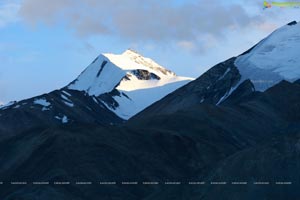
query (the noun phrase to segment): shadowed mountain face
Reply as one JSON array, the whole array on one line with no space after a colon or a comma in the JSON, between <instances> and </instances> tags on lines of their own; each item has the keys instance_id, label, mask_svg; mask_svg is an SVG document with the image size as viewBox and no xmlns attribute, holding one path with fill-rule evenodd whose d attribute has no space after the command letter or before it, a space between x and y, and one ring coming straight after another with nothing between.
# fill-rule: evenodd
<instances>
[{"instance_id":1,"label":"shadowed mountain face","mask_svg":"<svg viewBox=\"0 0 300 200\"><path fill-rule=\"evenodd\" d=\"M35 199L140 199L216 199L218 194L224 194L224 199L250 199L256 197L263 199L279 195L287 197L294 197L298 192L290 192L300 185L297 181L299 165L296 158L299 154L297 142L300 120L300 85L284 81L264 92L254 92L242 99L228 99L225 105L216 106L209 104L203 104L171 114L133 120L122 126L101 127L87 124L67 125L54 128L41 128L8 138L0 143L0 160L2 164L0 168L0 178L4 183L14 181L49 181L50 185L42 186L30 185L22 186L5 184L0 187L0 199ZM229 181L240 178L246 181L260 180L260 176L271 177L275 172L274 180L279 177L294 181L292 187L282 187L271 184L267 190L248 184L237 194L235 186L213 187L208 184L202 187L186 185L186 182L202 180L207 181L225 179ZM161 184L156 186L138 185L120 185L125 181L157 181ZM183 185L171 186L162 184L166 181L181 181ZM102 181L117 181L116 185L111 186L96 184ZM75 181L92 181L93 185L75 185ZM50 183L64 180L69 181L70 185L54 185ZM281 171L288 162L288 171ZM296 161L289 162L289 158ZM280 187L280 191L274 188ZM259 191L258 195L253 191ZM295 178L290 179L293 174ZM256 172L255 176L251 175Z\"/></svg>"},{"instance_id":2,"label":"shadowed mountain face","mask_svg":"<svg viewBox=\"0 0 300 200\"><path fill-rule=\"evenodd\" d=\"M199 199L204 200L213 200L221 198L225 200L237 200L241 199L245 200L260 199L274 199L278 200L291 199L296 199L300 196L299 185L299 180L300 176L299 171L299 158L300 154L299 147L300 132L274 138L270 138L268 142L266 141L262 144L238 152L221 161L211 169L205 179L201 177L197 180L205 180L208 184L204 186L200 185L175 188L164 187L164 191L160 191L151 195L148 199L173 199L177 200L184 199L195 200ZM219 181L226 182L226 185L210 185L209 183ZM237 186L236 182L242 182L243 184Z\"/></svg>"},{"instance_id":3,"label":"shadowed mountain face","mask_svg":"<svg viewBox=\"0 0 300 200\"><path fill-rule=\"evenodd\" d=\"M197 79L178 89L174 92L168 95L164 98L156 102L150 106L134 117L135 118L161 114L169 114L196 105L203 103L216 104L221 103L222 100L231 93L232 89L239 83L241 77L237 68L235 67L234 62L236 58L232 58L215 66L209 70Z\"/></svg>"}]
</instances>

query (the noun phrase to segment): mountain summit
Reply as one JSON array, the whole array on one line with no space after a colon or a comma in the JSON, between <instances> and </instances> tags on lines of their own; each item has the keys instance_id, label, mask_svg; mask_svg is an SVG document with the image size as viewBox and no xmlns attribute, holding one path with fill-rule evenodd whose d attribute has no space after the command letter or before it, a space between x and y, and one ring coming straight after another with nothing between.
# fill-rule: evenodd
<instances>
[{"instance_id":1,"label":"mountain summit","mask_svg":"<svg viewBox=\"0 0 300 200\"><path fill-rule=\"evenodd\" d=\"M192 80L192 78L182 77L178 76L174 73L158 64L150 58L146 58L132 50L126 50L125 52L119 55L111 54L103 54L97 57L79 76L79 77L67 86L68 89L75 90L84 91L91 96L94 96L102 101L106 106L108 108L120 117L124 119L128 119L145 108L161 98Z\"/></svg>"},{"instance_id":2,"label":"mountain summit","mask_svg":"<svg viewBox=\"0 0 300 200\"><path fill-rule=\"evenodd\" d=\"M235 64L238 68L242 77L242 81L249 78L254 85L256 90L263 91L279 82L283 80L291 81L292 82L300 78L300 65L299 67L300 59L299 55L300 47L300 23L292 22L278 29L266 38L260 42L249 52L245 54L240 56L235 60Z\"/></svg>"}]
</instances>

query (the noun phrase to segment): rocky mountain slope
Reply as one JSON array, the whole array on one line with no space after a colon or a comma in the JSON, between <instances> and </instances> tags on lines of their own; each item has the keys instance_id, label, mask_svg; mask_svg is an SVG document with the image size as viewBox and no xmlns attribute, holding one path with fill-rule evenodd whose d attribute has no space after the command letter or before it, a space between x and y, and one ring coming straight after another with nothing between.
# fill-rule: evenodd
<instances>
[{"instance_id":1,"label":"rocky mountain slope","mask_svg":"<svg viewBox=\"0 0 300 200\"><path fill-rule=\"evenodd\" d=\"M264 91L280 81L285 80L293 82L300 78L299 58L298 53L300 49L300 23L294 22L284 26L275 31L252 48L238 57L231 58L213 67L194 81L184 86L152 105L136 116L137 117L161 114L173 113L179 110L184 109L202 103L206 103L218 105L225 101L240 85L244 85L244 92L247 93L254 91Z\"/></svg>"}]
</instances>

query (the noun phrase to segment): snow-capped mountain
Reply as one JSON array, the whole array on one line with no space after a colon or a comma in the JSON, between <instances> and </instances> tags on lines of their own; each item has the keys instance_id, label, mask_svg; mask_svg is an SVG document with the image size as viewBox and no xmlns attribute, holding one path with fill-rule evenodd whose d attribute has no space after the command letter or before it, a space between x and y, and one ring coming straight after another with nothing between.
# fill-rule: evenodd
<instances>
[{"instance_id":1,"label":"snow-capped mountain","mask_svg":"<svg viewBox=\"0 0 300 200\"><path fill-rule=\"evenodd\" d=\"M219 105L229 100L237 102L251 93L258 91L264 91L283 80L291 82L294 82L300 79L300 59L299 55L300 49L300 24L294 21L278 29L249 50L237 57L236 56L214 66L205 73L195 80L184 86L157 102L147 108L135 117L162 114L168 114L194 106L202 103L206 103L215 105Z\"/></svg>"},{"instance_id":2,"label":"snow-capped mountain","mask_svg":"<svg viewBox=\"0 0 300 200\"><path fill-rule=\"evenodd\" d=\"M299 54L300 50L300 23L292 22L280 28L275 31L269 36L256 45L250 52L240 56L235 60L235 64L240 72L242 76L242 80L250 79L254 85L256 90L263 91L277 83L281 81L281 80L294 81L300 78L300 58Z\"/></svg>"},{"instance_id":3,"label":"snow-capped mountain","mask_svg":"<svg viewBox=\"0 0 300 200\"><path fill-rule=\"evenodd\" d=\"M108 54L100 55L80 74L78 78L65 87L60 89L28 99L16 102L14 101L0 107L0 139L8 137L10 134L14 135L24 131L36 128L42 126L55 126L63 124L96 124L105 126L109 126L122 123L151 104L192 80L191 78L181 77L177 76L172 72L159 65L149 58L145 58L130 49L120 55Z\"/></svg>"},{"instance_id":4,"label":"snow-capped mountain","mask_svg":"<svg viewBox=\"0 0 300 200\"><path fill-rule=\"evenodd\" d=\"M108 54L104 54L97 57L79 76L79 77L67 86L68 89L73 90L85 91L89 95L99 99L109 109L123 119L128 119L148 106L194 79L191 78L178 76L174 73L166 69L150 59L144 57L132 50L126 50L122 55Z\"/></svg>"}]
</instances>

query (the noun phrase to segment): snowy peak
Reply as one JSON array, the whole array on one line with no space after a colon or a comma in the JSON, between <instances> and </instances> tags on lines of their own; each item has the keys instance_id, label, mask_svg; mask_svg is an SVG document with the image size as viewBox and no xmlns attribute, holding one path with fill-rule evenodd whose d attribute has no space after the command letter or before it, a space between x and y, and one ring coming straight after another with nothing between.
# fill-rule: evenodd
<instances>
[{"instance_id":1,"label":"snowy peak","mask_svg":"<svg viewBox=\"0 0 300 200\"><path fill-rule=\"evenodd\" d=\"M159 86L163 85L168 82L172 82L188 78L177 77L176 74L166 69L158 64L150 58L146 58L142 56L136 52L132 50L128 50L123 53L119 55L113 54L106 54L100 55L81 73L77 79L70 83L68 87L69 89L85 91L89 94L97 96L111 91L119 86L124 90L140 89ZM124 87L126 84L128 88Z\"/></svg>"},{"instance_id":2,"label":"snowy peak","mask_svg":"<svg viewBox=\"0 0 300 200\"><path fill-rule=\"evenodd\" d=\"M109 54L104 54L109 60L117 66L124 70L133 70L137 69L146 70L153 73L157 74L159 76L176 76L176 74L169 70L168 70L149 58L147 58L141 55L135 51L129 49L119 55L113 54L107 53Z\"/></svg>"},{"instance_id":3,"label":"snowy peak","mask_svg":"<svg viewBox=\"0 0 300 200\"><path fill-rule=\"evenodd\" d=\"M77 78L67 86L68 89L75 90L84 91L91 96L97 97L109 109L123 119L127 119L131 117L153 103L159 100L168 94L194 79L191 78L178 76L171 71L161 66L150 58L146 58L132 50L126 50L125 52L119 55L109 53L98 56Z\"/></svg>"},{"instance_id":4,"label":"snowy peak","mask_svg":"<svg viewBox=\"0 0 300 200\"><path fill-rule=\"evenodd\" d=\"M126 72L114 64L106 57L103 55L99 55L78 77L78 78L69 84L68 88L75 90L84 91L91 95L99 96L101 94L106 93L112 91L115 87L126 74Z\"/></svg>"},{"instance_id":5,"label":"snowy peak","mask_svg":"<svg viewBox=\"0 0 300 200\"><path fill-rule=\"evenodd\" d=\"M275 31L270 35L259 43L249 52L240 56L236 59L235 64L238 68L241 74L243 79L250 79L255 86L256 90L263 91L281 81L282 80L294 81L300 78L300 58L299 54L300 50L300 24L294 21L280 28Z\"/></svg>"}]
</instances>

